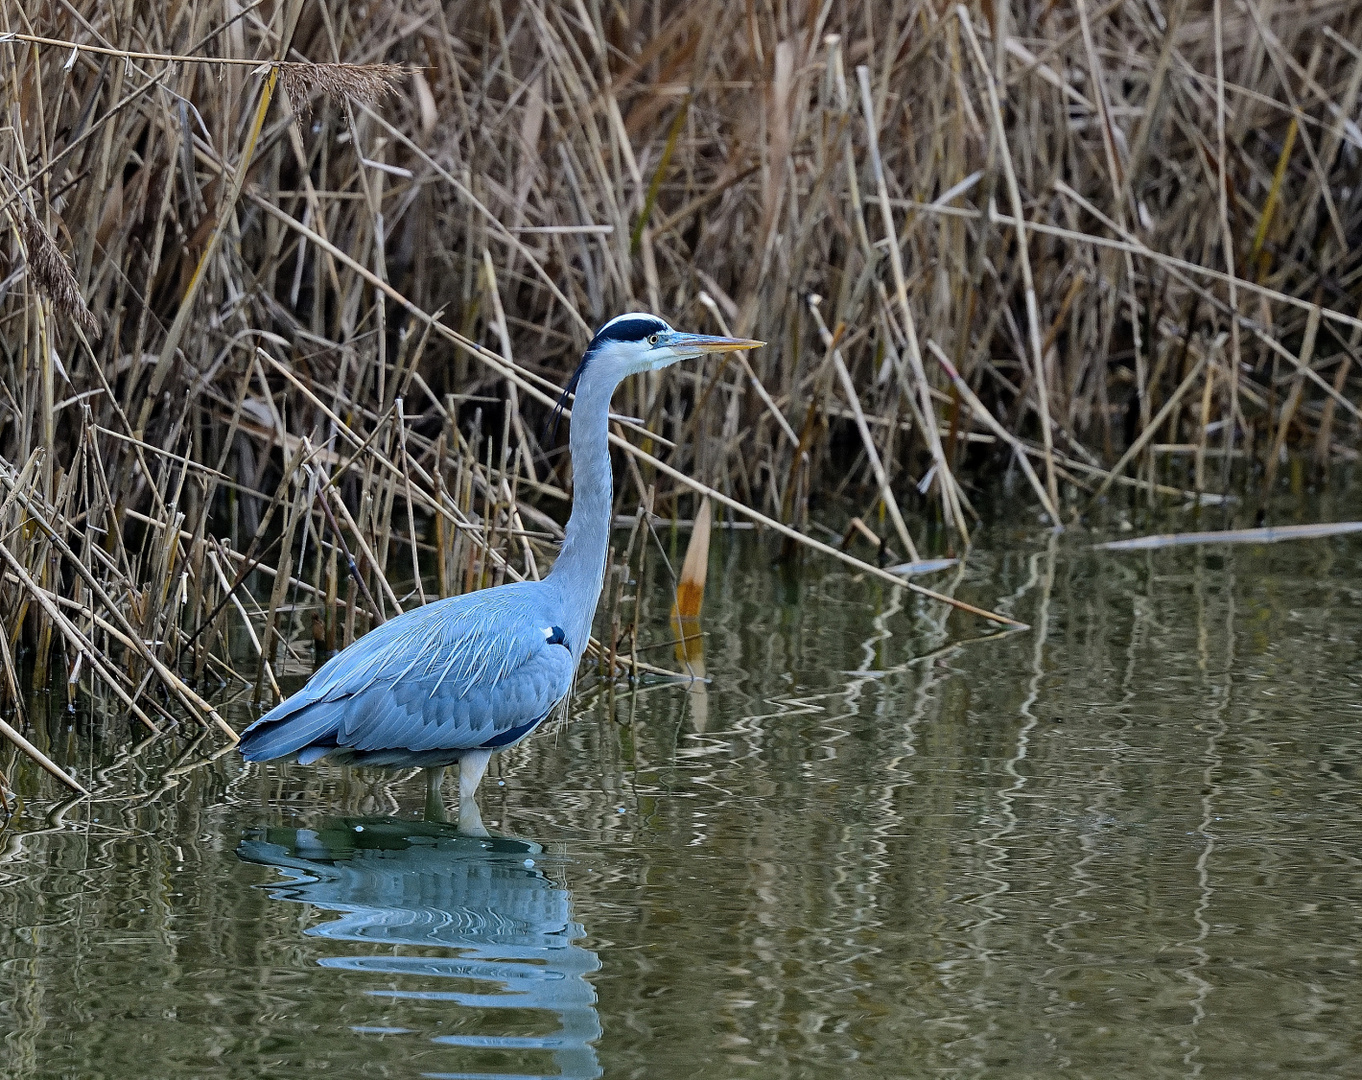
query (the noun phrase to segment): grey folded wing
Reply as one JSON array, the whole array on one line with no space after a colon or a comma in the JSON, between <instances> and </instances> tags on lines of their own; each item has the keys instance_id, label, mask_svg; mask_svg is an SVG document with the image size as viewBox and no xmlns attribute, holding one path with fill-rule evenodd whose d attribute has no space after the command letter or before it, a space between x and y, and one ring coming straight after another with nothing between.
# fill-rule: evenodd
<instances>
[{"instance_id":1,"label":"grey folded wing","mask_svg":"<svg viewBox=\"0 0 1362 1080\"><path fill-rule=\"evenodd\" d=\"M375 629L326 664L306 686L243 732L241 751L248 760L266 760L315 748L333 747L370 755L385 750L420 752L502 747L520 739L536 726L570 690L575 665L571 650L533 596L513 587L456 597L409 612Z\"/></svg>"}]
</instances>

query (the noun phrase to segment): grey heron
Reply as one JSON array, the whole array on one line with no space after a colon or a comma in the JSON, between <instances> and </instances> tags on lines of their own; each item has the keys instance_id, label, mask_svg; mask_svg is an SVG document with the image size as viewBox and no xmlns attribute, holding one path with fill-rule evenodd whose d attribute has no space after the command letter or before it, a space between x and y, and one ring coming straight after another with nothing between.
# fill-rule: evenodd
<instances>
[{"instance_id":1,"label":"grey heron","mask_svg":"<svg viewBox=\"0 0 1362 1080\"><path fill-rule=\"evenodd\" d=\"M569 446L574 478L574 497L562 547L550 573L541 581L521 581L445 599L408 611L376 627L326 662L303 688L260 717L242 733L239 749L248 762L292 757L304 765L326 758L350 764L427 768L427 808L434 816L443 812L440 791L445 767L459 765L459 830L484 835L475 797L491 756L526 739L567 696L589 636L604 577L612 510L612 482L608 443L609 404L615 388L625 377L712 352L746 350L765 344L754 340L680 333L652 314L626 314L610 320L593 337L560 400L560 409L574 391Z\"/></svg>"}]
</instances>

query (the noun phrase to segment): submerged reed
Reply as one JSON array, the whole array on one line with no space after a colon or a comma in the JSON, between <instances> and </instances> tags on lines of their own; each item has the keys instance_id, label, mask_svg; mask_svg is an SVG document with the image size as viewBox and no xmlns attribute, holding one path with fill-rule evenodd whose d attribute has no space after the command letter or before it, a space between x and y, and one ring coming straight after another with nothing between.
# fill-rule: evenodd
<instances>
[{"instance_id":1,"label":"submerged reed","mask_svg":"<svg viewBox=\"0 0 1362 1080\"><path fill-rule=\"evenodd\" d=\"M17 699L26 681L98 689L151 729L189 715L225 729L199 691L216 681L273 696L281 668L297 669L412 602L541 572L560 530L571 478L538 423L594 326L624 309L651 308L682 325L768 339L768 350L631 385L620 395L621 505L686 515L700 496L882 576L846 549L857 535L911 560L937 519L948 549L968 540L978 485L1019 465L1039 512L1064 522L1118 486L1154 498L1266 497L1287 460L1293 480L1355 459L1362 384L1362 128L1362 1L1197 0L975 4L667 3L270 0L255 5L71 3L0 7L6 137L0 143L9 273L0 286L0 557L0 694ZM810 530L855 519L839 548L812 541Z\"/></svg>"}]
</instances>

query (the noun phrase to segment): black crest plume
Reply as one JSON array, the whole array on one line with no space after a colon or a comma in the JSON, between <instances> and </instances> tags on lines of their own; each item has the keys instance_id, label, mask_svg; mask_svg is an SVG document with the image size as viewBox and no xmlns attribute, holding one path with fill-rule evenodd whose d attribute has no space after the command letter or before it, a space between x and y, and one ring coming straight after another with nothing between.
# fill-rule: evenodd
<instances>
[{"instance_id":1,"label":"black crest plume","mask_svg":"<svg viewBox=\"0 0 1362 1080\"><path fill-rule=\"evenodd\" d=\"M576 368L551 412L545 427L548 436L547 443L551 445L556 442L559 425L565 408L570 398L574 393L589 360L591 355L591 350L589 349Z\"/></svg>"}]
</instances>

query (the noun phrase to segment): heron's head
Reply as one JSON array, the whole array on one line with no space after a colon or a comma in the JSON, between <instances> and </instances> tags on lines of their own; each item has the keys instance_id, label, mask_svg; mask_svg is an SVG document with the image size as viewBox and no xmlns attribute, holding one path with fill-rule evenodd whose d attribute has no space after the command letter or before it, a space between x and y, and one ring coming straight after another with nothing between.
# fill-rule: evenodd
<instances>
[{"instance_id":1,"label":"heron's head","mask_svg":"<svg viewBox=\"0 0 1362 1080\"><path fill-rule=\"evenodd\" d=\"M555 413L561 411L587 371L606 379L611 387L631 374L665 368L678 361L697 357L709 352L728 352L752 349L766 344L756 340L678 332L660 317L643 313L630 313L615 317L600 328L591 341L564 391Z\"/></svg>"},{"instance_id":2,"label":"heron's head","mask_svg":"<svg viewBox=\"0 0 1362 1080\"><path fill-rule=\"evenodd\" d=\"M599 365L606 369L606 373L620 377L645 371L662 369L680 360L694 358L709 352L726 352L753 349L765 343L754 340L684 333L672 329L663 319L650 314L630 313L612 319L599 329L585 352L582 366Z\"/></svg>"}]
</instances>

